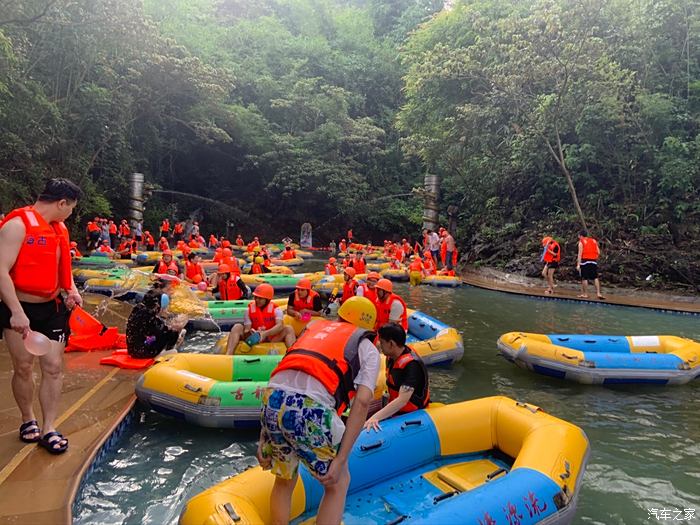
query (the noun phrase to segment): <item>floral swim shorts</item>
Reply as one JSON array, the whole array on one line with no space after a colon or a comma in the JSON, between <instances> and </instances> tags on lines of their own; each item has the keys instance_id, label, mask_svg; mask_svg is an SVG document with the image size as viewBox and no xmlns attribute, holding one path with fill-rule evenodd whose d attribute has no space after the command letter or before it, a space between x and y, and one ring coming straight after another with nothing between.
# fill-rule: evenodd
<instances>
[{"instance_id":1,"label":"floral swim shorts","mask_svg":"<svg viewBox=\"0 0 700 525\"><path fill-rule=\"evenodd\" d=\"M263 395L263 407L261 413L261 420L263 440L262 454L272 459L272 473L284 479L292 479L297 473L300 458L313 474L321 476L326 474L331 462L335 458L337 450L331 430L334 412L305 395L271 388L267 388Z\"/></svg>"}]
</instances>

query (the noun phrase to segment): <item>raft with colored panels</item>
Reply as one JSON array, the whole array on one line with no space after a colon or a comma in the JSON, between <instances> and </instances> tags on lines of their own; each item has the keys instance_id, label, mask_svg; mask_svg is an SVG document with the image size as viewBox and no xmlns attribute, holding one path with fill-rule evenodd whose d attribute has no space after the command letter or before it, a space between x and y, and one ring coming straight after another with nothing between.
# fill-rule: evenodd
<instances>
[{"instance_id":1,"label":"raft with colored panels","mask_svg":"<svg viewBox=\"0 0 700 525\"><path fill-rule=\"evenodd\" d=\"M222 331L226 331L231 329L234 324L239 323L243 323L245 313L251 300L243 300L215 301L205 301L208 311L208 317L191 319L187 325L187 330ZM274 303L285 309L289 299L283 298L278 299L272 299Z\"/></svg>"},{"instance_id":2,"label":"raft with colored panels","mask_svg":"<svg viewBox=\"0 0 700 525\"><path fill-rule=\"evenodd\" d=\"M106 256L92 255L79 258L74 258L72 261L72 267L113 267L117 264L115 261ZM123 262L129 262L128 260Z\"/></svg>"},{"instance_id":3,"label":"raft with colored panels","mask_svg":"<svg viewBox=\"0 0 700 525\"><path fill-rule=\"evenodd\" d=\"M438 320L420 311L407 309L408 325L407 343L423 360L427 366L450 365L461 360L464 352L463 338L457 330Z\"/></svg>"},{"instance_id":4,"label":"raft with colored panels","mask_svg":"<svg viewBox=\"0 0 700 525\"><path fill-rule=\"evenodd\" d=\"M271 258L271 262L275 265L292 267L295 266L300 266L304 263L304 259L300 257L295 257L293 258L287 259Z\"/></svg>"},{"instance_id":5,"label":"raft with colored panels","mask_svg":"<svg viewBox=\"0 0 700 525\"><path fill-rule=\"evenodd\" d=\"M458 276L436 275L432 275L422 278L421 284L434 286L439 287L457 287L461 286L461 280Z\"/></svg>"},{"instance_id":6,"label":"raft with colored panels","mask_svg":"<svg viewBox=\"0 0 700 525\"><path fill-rule=\"evenodd\" d=\"M272 372L283 356L272 355L256 356L233 356L186 353L164 356L140 377L135 388L138 399L149 408L198 426L217 428L258 428L262 393Z\"/></svg>"},{"instance_id":7,"label":"raft with colored panels","mask_svg":"<svg viewBox=\"0 0 700 525\"><path fill-rule=\"evenodd\" d=\"M564 334L541 334L513 332L502 335L496 343L502 357L521 367L547 376L574 381L585 384L615 384L636 383L666 385L681 385L700 377L700 343L676 336L631 336Z\"/></svg>"},{"instance_id":8,"label":"raft with colored panels","mask_svg":"<svg viewBox=\"0 0 700 525\"><path fill-rule=\"evenodd\" d=\"M389 262L369 262L365 264L368 271L374 271L381 272L381 271L389 269L391 265Z\"/></svg>"},{"instance_id":9,"label":"raft with colored panels","mask_svg":"<svg viewBox=\"0 0 700 525\"><path fill-rule=\"evenodd\" d=\"M407 282L409 279L409 273L407 269L393 269L389 268L383 270L379 272L383 278L398 282Z\"/></svg>"},{"instance_id":10,"label":"raft with colored panels","mask_svg":"<svg viewBox=\"0 0 700 525\"><path fill-rule=\"evenodd\" d=\"M589 442L584 432L577 426L547 414L538 407L498 396L433 407L383 421L380 432L361 431L349 457L349 469L352 475L342 520L345 525L428 524L568 524L573 521L589 452ZM257 466L224 481L190 499L180 515L180 525L199 525L221 523L270 523L269 499L275 476ZM302 463L292 498L291 524L312 524L323 493L321 485Z\"/></svg>"},{"instance_id":11,"label":"raft with colored panels","mask_svg":"<svg viewBox=\"0 0 700 525\"><path fill-rule=\"evenodd\" d=\"M325 275L316 281L312 286L315 291L324 296L329 296L336 287L341 294L344 283L343 272L332 275ZM367 274L357 274L354 279L360 283L365 281L367 277Z\"/></svg>"},{"instance_id":12,"label":"raft with colored panels","mask_svg":"<svg viewBox=\"0 0 700 525\"><path fill-rule=\"evenodd\" d=\"M73 269L72 273L76 284L81 285L90 279L122 279L132 270L125 267L86 268L82 268L78 267Z\"/></svg>"}]
</instances>

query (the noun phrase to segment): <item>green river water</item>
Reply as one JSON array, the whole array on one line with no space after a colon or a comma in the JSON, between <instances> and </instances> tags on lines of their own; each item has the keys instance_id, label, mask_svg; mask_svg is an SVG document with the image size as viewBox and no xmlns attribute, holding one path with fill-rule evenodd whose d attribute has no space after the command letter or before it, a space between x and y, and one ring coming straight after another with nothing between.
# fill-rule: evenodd
<instances>
[{"instance_id":1,"label":"green river water","mask_svg":"<svg viewBox=\"0 0 700 525\"><path fill-rule=\"evenodd\" d=\"M684 386L667 387L641 386L598 387L575 384L525 371L497 356L495 342L500 334L511 331L645 335L670 334L700 339L700 317L663 313L649 310L527 298L468 287L445 289L396 285L409 306L425 312L461 330L464 338L465 354L462 362L450 368L430 369L433 401L450 402L499 394L538 405L546 411L583 428L592 445L574 524L613 524L700 523L700 423L699 418L700 380ZM184 503L197 493L254 464L257 432L197 428L155 413L139 410L132 425L87 480L75 507L75 524L175 524ZM649 509L694 510L694 517L688 521L655 519ZM191 335L187 351L208 351L218 335L201 333Z\"/></svg>"}]
</instances>

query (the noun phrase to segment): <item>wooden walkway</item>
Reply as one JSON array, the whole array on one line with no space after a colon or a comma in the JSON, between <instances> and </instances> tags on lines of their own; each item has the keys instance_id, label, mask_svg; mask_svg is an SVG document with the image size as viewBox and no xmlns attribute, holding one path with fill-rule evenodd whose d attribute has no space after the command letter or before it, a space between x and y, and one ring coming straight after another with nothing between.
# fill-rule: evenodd
<instances>
[{"instance_id":1,"label":"wooden walkway","mask_svg":"<svg viewBox=\"0 0 700 525\"><path fill-rule=\"evenodd\" d=\"M623 306L646 308L672 312L695 314L700 314L700 298L690 296L674 296L658 293L612 288L603 286L602 290L605 300L599 300L595 298L595 288L589 283L589 299L576 297L580 292L579 284L565 283L558 283L554 295L546 295L544 279L538 280L488 269L484 271L477 271L467 270L461 274L462 281L469 285L490 290L554 300L562 300L582 302L601 303Z\"/></svg>"},{"instance_id":2,"label":"wooden walkway","mask_svg":"<svg viewBox=\"0 0 700 525\"><path fill-rule=\"evenodd\" d=\"M58 428L69 440L69 449L65 454L54 456L35 444L25 444L18 439L18 430L21 419L11 391L12 368L9 354L4 344L0 342L0 524L58 525L72 523L71 508L83 474L102 445L134 404L134 384L140 373L99 365L99 359L109 352L65 353L65 369L63 391L60 404ZM117 305L103 318L111 325L123 327L128 305ZM35 378L38 389L40 374L37 363L35 370ZM35 409L41 425L40 411L37 400ZM103 298L90 298L94 304Z\"/></svg>"}]
</instances>

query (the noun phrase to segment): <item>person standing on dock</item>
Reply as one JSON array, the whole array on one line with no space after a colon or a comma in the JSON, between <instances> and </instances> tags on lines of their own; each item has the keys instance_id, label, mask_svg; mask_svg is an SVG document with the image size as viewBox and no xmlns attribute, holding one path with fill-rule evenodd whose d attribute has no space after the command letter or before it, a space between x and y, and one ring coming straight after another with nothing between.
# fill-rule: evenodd
<instances>
[{"instance_id":1,"label":"person standing on dock","mask_svg":"<svg viewBox=\"0 0 700 525\"><path fill-rule=\"evenodd\" d=\"M0 230L0 314L0 324L13 364L12 390L22 416L22 423L19 429L19 439L26 443L37 443L54 455L64 453L68 447L68 441L55 427L63 381L63 353L68 333L69 310L83 302L72 277L69 234L64 222L71 214L83 192L78 186L65 179L50 179L34 205L16 209L8 215ZM39 401L43 416L43 431L39 426L33 411L34 383L33 375L34 355L25 348L25 341L35 331L51 340L48 352L38 358L42 374L39 390ZM64 301L62 291L67 293Z\"/></svg>"},{"instance_id":2,"label":"person standing on dock","mask_svg":"<svg viewBox=\"0 0 700 525\"><path fill-rule=\"evenodd\" d=\"M543 252L542 255L542 260L545 264L542 273L547 282L547 288L544 293L548 295L554 294L554 283L553 276L559 265L561 258L561 250L560 245L551 237L547 236L542 239Z\"/></svg>"},{"instance_id":3,"label":"person standing on dock","mask_svg":"<svg viewBox=\"0 0 700 525\"><path fill-rule=\"evenodd\" d=\"M581 293L576 297L581 298L588 298L588 280L593 280L598 300L604 300L605 298L601 293L598 275L598 268L597 261L600 255L600 251L598 243L593 237L589 237L587 230L581 230L579 234L577 264L576 268L580 275L581 279Z\"/></svg>"}]
</instances>

